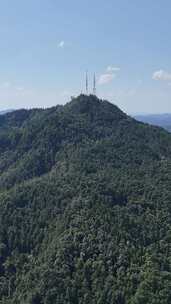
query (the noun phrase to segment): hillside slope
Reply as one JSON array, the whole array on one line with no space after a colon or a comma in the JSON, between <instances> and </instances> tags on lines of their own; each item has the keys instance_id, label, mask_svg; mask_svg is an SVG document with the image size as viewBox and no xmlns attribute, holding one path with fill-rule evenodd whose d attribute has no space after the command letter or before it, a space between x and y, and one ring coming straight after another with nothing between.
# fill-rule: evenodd
<instances>
[{"instance_id":1,"label":"hillside slope","mask_svg":"<svg viewBox=\"0 0 171 304\"><path fill-rule=\"evenodd\" d=\"M171 234L171 135L161 128L149 126L132 119L115 106L94 96L81 95L64 106L59 106L45 110L15 111L0 118L0 303L7 304L63 304L67 303L78 304L138 304L145 303L150 304L171 303L171 254L170 250Z\"/></svg>"}]
</instances>

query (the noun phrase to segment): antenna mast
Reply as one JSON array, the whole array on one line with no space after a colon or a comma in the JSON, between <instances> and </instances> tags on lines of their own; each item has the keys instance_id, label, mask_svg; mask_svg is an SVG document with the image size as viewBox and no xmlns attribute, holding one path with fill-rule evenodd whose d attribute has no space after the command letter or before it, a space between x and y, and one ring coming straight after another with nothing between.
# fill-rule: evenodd
<instances>
[{"instance_id":1,"label":"antenna mast","mask_svg":"<svg viewBox=\"0 0 171 304\"><path fill-rule=\"evenodd\" d=\"M88 96L88 72L86 70L86 93Z\"/></svg>"},{"instance_id":2,"label":"antenna mast","mask_svg":"<svg viewBox=\"0 0 171 304\"><path fill-rule=\"evenodd\" d=\"M96 74L94 72L93 85L93 94L96 95Z\"/></svg>"}]
</instances>

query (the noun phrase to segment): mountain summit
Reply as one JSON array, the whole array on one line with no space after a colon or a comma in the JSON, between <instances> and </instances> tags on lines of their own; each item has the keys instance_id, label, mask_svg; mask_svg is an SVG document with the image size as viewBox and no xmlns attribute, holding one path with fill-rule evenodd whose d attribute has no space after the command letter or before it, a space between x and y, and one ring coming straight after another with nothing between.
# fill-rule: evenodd
<instances>
[{"instance_id":1,"label":"mountain summit","mask_svg":"<svg viewBox=\"0 0 171 304\"><path fill-rule=\"evenodd\" d=\"M81 114L85 113L89 114L93 113L97 115L102 115L103 117L106 113L108 116L110 112L113 116L121 118L126 117L126 116L116 105L112 104L107 101L103 100L101 100L97 97L94 95L88 95L90 96L84 95L83 94L75 98L72 98L72 101L70 102L65 106L63 107L67 108L72 109L73 112Z\"/></svg>"},{"instance_id":2,"label":"mountain summit","mask_svg":"<svg viewBox=\"0 0 171 304\"><path fill-rule=\"evenodd\" d=\"M116 106L93 95L80 95L65 105L46 109L20 110L0 116L0 303L7 304L57 304L94 304L98 303L135 304L170 303L171 295L171 261L170 256L171 210L170 206L171 196L170 184L171 180L171 135L161 128L149 126L129 117Z\"/></svg>"}]
</instances>

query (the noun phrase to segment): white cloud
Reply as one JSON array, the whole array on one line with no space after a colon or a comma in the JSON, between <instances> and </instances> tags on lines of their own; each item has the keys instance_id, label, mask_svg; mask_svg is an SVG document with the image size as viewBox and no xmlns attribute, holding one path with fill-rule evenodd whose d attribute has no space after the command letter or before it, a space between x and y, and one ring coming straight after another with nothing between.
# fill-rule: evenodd
<instances>
[{"instance_id":1,"label":"white cloud","mask_svg":"<svg viewBox=\"0 0 171 304\"><path fill-rule=\"evenodd\" d=\"M16 90L22 92L20 91L24 91L24 87L17 87L15 88Z\"/></svg>"},{"instance_id":2,"label":"white cloud","mask_svg":"<svg viewBox=\"0 0 171 304\"><path fill-rule=\"evenodd\" d=\"M10 82L7 81L2 83L1 82L0 87L1 89L5 89L4 90L9 92L11 91L15 92L13 91L17 91L21 92L25 90L24 87L20 86L16 86L14 85Z\"/></svg>"},{"instance_id":3,"label":"white cloud","mask_svg":"<svg viewBox=\"0 0 171 304\"><path fill-rule=\"evenodd\" d=\"M98 80L98 84L101 85L109 83L117 76L116 72L120 71L120 68L119 67L109 66L106 68L106 72L100 75L99 79Z\"/></svg>"},{"instance_id":4,"label":"white cloud","mask_svg":"<svg viewBox=\"0 0 171 304\"><path fill-rule=\"evenodd\" d=\"M100 75L98 82L99 85L101 85L109 83L115 78L115 74L107 73Z\"/></svg>"},{"instance_id":5,"label":"white cloud","mask_svg":"<svg viewBox=\"0 0 171 304\"><path fill-rule=\"evenodd\" d=\"M11 83L7 81L2 83L1 82L0 87L4 89L8 89L11 85Z\"/></svg>"},{"instance_id":6,"label":"white cloud","mask_svg":"<svg viewBox=\"0 0 171 304\"><path fill-rule=\"evenodd\" d=\"M152 76L153 81L154 80L161 81L171 81L171 73L168 72L164 70L157 70L159 71L155 71Z\"/></svg>"},{"instance_id":7,"label":"white cloud","mask_svg":"<svg viewBox=\"0 0 171 304\"><path fill-rule=\"evenodd\" d=\"M63 40L59 42L58 47L60 48L64 48L65 42Z\"/></svg>"},{"instance_id":8,"label":"white cloud","mask_svg":"<svg viewBox=\"0 0 171 304\"><path fill-rule=\"evenodd\" d=\"M108 66L106 70L108 72L116 72L120 71L120 68L118 67Z\"/></svg>"}]
</instances>

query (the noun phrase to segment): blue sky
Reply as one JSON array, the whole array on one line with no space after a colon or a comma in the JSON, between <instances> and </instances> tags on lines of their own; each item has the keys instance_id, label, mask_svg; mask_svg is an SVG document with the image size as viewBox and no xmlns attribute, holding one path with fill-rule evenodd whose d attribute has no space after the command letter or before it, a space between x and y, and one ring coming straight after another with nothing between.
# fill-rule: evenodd
<instances>
[{"instance_id":1,"label":"blue sky","mask_svg":"<svg viewBox=\"0 0 171 304\"><path fill-rule=\"evenodd\" d=\"M69 100L71 95L77 95L84 90L85 70L89 71L90 92L92 87L92 79L94 71L96 72L98 96L109 99L128 113L156 113L171 112L171 42L170 35L171 21L170 17L171 7L171 0L116 0L91 0L81 1L75 0L71 1L67 0L60 1L56 0L31 0L27 1L19 0L0 0L0 109L15 108L45 107L63 103Z\"/></svg>"}]
</instances>

